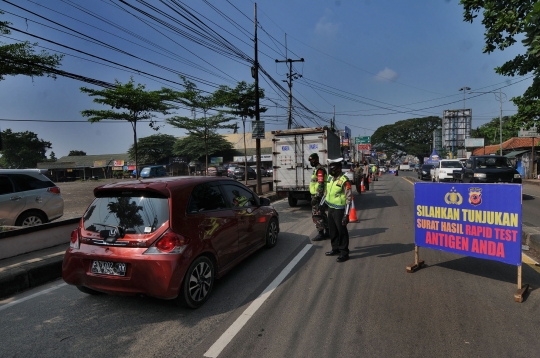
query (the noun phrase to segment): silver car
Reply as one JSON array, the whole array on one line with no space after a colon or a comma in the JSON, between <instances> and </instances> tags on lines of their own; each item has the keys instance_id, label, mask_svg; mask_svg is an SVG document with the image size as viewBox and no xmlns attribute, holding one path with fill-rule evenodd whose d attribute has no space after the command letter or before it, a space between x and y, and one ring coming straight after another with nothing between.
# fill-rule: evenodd
<instances>
[{"instance_id":1,"label":"silver car","mask_svg":"<svg viewBox=\"0 0 540 358\"><path fill-rule=\"evenodd\" d=\"M0 169L0 225L13 226L31 226L46 223L59 218L63 215L64 207L64 201L60 193L60 188L55 185L52 181L43 174L47 170L31 169Z\"/></svg>"}]
</instances>

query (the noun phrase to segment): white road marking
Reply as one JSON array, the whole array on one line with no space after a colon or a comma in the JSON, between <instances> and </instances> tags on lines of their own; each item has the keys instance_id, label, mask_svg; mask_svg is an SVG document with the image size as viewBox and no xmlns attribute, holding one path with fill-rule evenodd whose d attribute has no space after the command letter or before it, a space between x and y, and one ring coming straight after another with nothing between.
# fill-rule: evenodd
<instances>
[{"instance_id":1,"label":"white road marking","mask_svg":"<svg viewBox=\"0 0 540 358\"><path fill-rule=\"evenodd\" d=\"M45 294L62 287L68 285L65 283L61 283L63 284L60 284L44 290L28 296L8 303L4 305L0 306L0 311L4 310L11 307L15 305L23 302L41 295Z\"/></svg>"},{"instance_id":2,"label":"white road marking","mask_svg":"<svg viewBox=\"0 0 540 358\"><path fill-rule=\"evenodd\" d=\"M203 356L213 358L217 357L261 306L264 302L292 270L294 267L313 245L308 243L296 256L257 298L251 304L237 319L222 335L207 351Z\"/></svg>"}]
</instances>

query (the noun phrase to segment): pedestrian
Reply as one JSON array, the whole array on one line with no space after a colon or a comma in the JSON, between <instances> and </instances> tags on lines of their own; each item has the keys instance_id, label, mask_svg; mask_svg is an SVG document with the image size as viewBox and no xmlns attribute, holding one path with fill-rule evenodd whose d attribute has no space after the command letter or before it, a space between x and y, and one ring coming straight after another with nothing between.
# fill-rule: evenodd
<instances>
[{"instance_id":1,"label":"pedestrian","mask_svg":"<svg viewBox=\"0 0 540 358\"><path fill-rule=\"evenodd\" d=\"M347 178L342 172L342 158L332 160L328 160L329 166L329 179L326 188L326 192L325 201L328 206L328 219L331 243L331 250L325 253L326 256L332 256L339 255L336 262L346 262L349 258L349 236L347 228L349 221L349 213L353 198L351 185Z\"/></svg>"},{"instance_id":2,"label":"pedestrian","mask_svg":"<svg viewBox=\"0 0 540 358\"><path fill-rule=\"evenodd\" d=\"M310 165L314 168L309 187L311 195L312 219L315 224L318 233L316 237L311 240L316 241L320 241L329 237L328 230L328 218L325 209L325 205L320 205L323 198L328 177L326 170L323 165L319 161L318 153L314 153L309 156Z\"/></svg>"},{"instance_id":3,"label":"pedestrian","mask_svg":"<svg viewBox=\"0 0 540 358\"><path fill-rule=\"evenodd\" d=\"M367 161L365 161L363 162L364 166L363 170L364 184L365 190L368 191L369 189L369 176L370 172L369 169L370 169L368 164Z\"/></svg>"},{"instance_id":4,"label":"pedestrian","mask_svg":"<svg viewBox=\"0 0 540 358\"><path fill-rule=\"evenodd\" d=\"M377 173L377 167L376 165L372 165L370 169L371 169L371 173L372 179L373 181L378 180L377 175L376 177Z\"/></svg>"},{"instance_id":5,"label":"pedestrian","mask_svg":"<svg viewBox=\"0 0 540 358\"><path fill-rule=\"evenodd\" d=\"M354 183L356 187L356 190L360 195L361 191L361 182L363 178L363 166L360 166L359 161L355 162L354 175Z\"/></svg>"}]
</instances>

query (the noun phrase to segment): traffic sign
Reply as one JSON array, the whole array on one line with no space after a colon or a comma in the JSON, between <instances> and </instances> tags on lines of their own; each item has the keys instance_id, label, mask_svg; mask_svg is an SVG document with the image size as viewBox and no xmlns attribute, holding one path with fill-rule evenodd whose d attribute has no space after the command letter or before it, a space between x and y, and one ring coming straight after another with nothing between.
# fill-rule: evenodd
<instances>
[{"instance_id":1,"label":"traffic sign","mask_svg":"<svg viewBox=\"0 0 540 358\"><path fill-rule=\"evenodd\" d=\"M518 133L518 137L539 137L540 135L538 132L537 134L537 128L535 127L530 128L532 129L526 130L522 128L521 128Z\"/></svg>"},{"instance_id":2,"label":"traffic sign","mask_svg":"<svg viewBox=\"0 0 540 358\"><path fill-rule=\"evenodd\" d=\"M361 137L355 137L355 144L369 144L371 141L371 136L365 136Z\"/></svg>"}]
</instances>

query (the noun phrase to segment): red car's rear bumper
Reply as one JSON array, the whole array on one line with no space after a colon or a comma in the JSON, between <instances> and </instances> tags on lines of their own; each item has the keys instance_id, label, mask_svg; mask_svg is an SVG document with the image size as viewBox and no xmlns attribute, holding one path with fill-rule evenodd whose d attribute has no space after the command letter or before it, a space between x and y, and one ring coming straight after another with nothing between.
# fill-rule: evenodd
<instances>
[{"instance_id":1,"label":"red car's rear bumper","mask_svg":"<svg viewBox=\"0 0 540 358\"><path fill-rule=\"evenodd\" d=\"M80 249L68 249L64 257L62 268L62 276L65 282L72 285L83 286L106 293L132 295L141 294L160 298L169 299L177 297L182 280L188 267L189 261L180 254L170 255L165 254L153 255L143 255L147 248L106 247L82 244ZM126 264L126 276L116 276L92 273L91 267L94 260L110 262L120 262Z\"/></svg>"}]
</instances>

